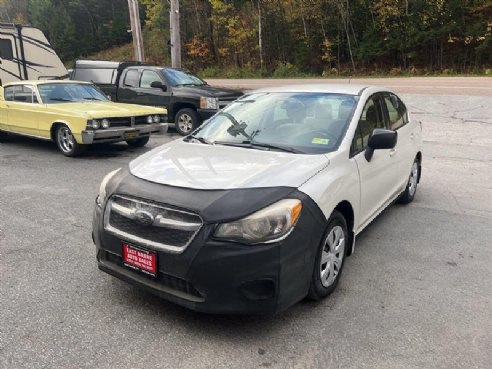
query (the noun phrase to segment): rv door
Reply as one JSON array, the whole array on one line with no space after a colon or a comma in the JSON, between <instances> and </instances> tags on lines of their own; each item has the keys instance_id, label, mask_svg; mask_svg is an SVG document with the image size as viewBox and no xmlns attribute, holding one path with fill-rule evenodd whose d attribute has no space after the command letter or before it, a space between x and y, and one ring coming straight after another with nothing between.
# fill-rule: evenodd
<instances>
[{"instance_id":1,"label":"rv door","mask_svg":"<svg viewBox=\"0 0 492 369\"><path fill-rule=\"evenodd\" d=\"M23 79L23 71L19 61L19 57L17 43L15 33L15 29L4 29L4 27L0 26L0 56L1 60L0 69L0 74L1 82L5 83L13 81L17 81Z\"/></svg>"}]
</instances>

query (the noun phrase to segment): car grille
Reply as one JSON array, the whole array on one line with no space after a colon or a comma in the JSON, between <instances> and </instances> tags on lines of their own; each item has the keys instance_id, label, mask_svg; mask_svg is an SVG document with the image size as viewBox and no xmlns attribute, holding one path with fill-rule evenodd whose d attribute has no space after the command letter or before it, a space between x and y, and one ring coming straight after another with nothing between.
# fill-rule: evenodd
<instances>
[{"instance_id":1,"label":"car grille","mask_svg":"<svg viewBox=\"0 0 492 369\"><path fill-rule=\"evenodd\" d=\"M138 278L144 278L149 281L153 282L157 282L166 286L173 290L178 291L202 300L204 297L191 283L185 280L165 273L159 272L156 278L143 274L133 270L134 269L127 268L128 271L134 273L140 277ZM101 250L99 255L103 259L111 263L116 265L121 268L124 268L124 264L122 258L118 255L102 250Z\"/></svg>"},{"instance_id":2,"label":"car grille","mask_svg":"<svg viewBox=\"0 0 492 369\"><path fill-rule=\"evenodd\" d=\"M106 230L116 236L128 241L132 241L142 245L148 246L154 249L176 253L181 253L189 245L201 228L203 223L199 215L152 202L118 195L113 195L108 201L105 212L104 222Z\"/></svg>"},{"instance_id":3,"label":"car grille","mask_svg":"<svg viewBox=\"0 0 492 369\"><path fill-rule=\"evenodd\" d=\"M130 117L118 117L114 118L109 118L110 124L110 126L115 128L120 127L131 127L132 125L132 118ZM145 115L147 116L136 116L134 125L143 125L148 124L147 121L147 117L149 116Z\"/></svg>"}]
</instances>

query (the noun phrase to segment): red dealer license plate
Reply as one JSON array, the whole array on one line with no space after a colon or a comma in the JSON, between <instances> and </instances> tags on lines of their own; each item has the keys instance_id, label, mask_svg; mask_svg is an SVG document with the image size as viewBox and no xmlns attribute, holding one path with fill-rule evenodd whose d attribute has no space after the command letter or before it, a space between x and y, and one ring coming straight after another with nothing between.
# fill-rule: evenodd
<instances>
[{"instance_id":1,"label":"red dealer license plate","mask_svg":"<svg viewBox=\"0 0 492 369\"><path fill-rule=\"evenodd\" d=\"M128 244L124 242L122 243L123 249L123 261L124 265L133 269L138 270L144 273L155 277L157 274L157 256L155 252L144 250Z\"/></svg>"}]
</instances>

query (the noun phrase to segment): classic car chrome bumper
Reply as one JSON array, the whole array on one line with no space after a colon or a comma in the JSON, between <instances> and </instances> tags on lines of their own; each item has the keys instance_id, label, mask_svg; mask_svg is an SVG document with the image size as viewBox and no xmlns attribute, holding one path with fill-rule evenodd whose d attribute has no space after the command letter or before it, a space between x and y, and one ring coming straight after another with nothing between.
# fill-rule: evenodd
<instances>
[{"instance_id":1,"label":"classic car chrome bumper","mask_svg":"<svg viewBox=\"0 0 492 369\"><path fill-rule=\"evenodd\" d=\"M149 134L163 134L167 132L168 128L168 123L159 123L155 124L141 125L133 127L127 127L107 129L87 130L82 131L82 144L90 144L102 142L113 142L129 140L151 135Z\"/></svg>"}]
</instances>

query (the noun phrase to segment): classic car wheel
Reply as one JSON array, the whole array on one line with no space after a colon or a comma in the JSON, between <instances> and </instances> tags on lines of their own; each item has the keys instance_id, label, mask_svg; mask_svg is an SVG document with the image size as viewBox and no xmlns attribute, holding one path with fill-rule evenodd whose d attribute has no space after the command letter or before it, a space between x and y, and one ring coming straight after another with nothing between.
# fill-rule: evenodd
<instances>
[{"instance_id":1,"label":"classic car wheel","mask_svg":"<svg viewBox=\"0 0 492 369\"><path fill-rule=\"evenodd\" d=\"M148 136L144 137L142 137L135 139L126 141L129 146L134 147L142 147L146 145L149 141L150 137Z\"/></svg>"},{"instance_id":2,"label":"classic car wheel","mask_svg":"<svg viewBox=\"0 0 492 369\"><path fill-rule=\"evenodd\" d=\"M343 267L346 254L346 250L348 246L348 233L346 220L341 213L335 210L329 218L327 230L317 253L314 270L308 295L309 299L320 300L326 297L334 291L338 283Z\"/></svg>"},{"instance_id":3,"label":"classic car wheel","mask_svg":"<svg viewBox=\"0 0 492 369\"><path fill-rule=\"evenodd\" d=\"M184 136L190 134L194 129L198 127L199 121L197 113L193 109L185 108L178 111L175 118L175 126L178 133Z\"/></svg>"},{"instance_id":4,"label":"classic car wheel","mask_svg":"<svg viewBox=\"0 0 492 369\"><path fill-rule=\"evenodd\" d=\"M407 204L413 201L417 190L418 180L420 168L418 160L416 158L412 166L410 175L405 190L399 198L397 202L403 204Z\"/></svg>"},{"instance_id":5,"label":"classic car wheel","mask_svg":"<svg viewBox=\"0 0 492 369\"><path fill-rule=\"evenodd\" d=\"M57 127L56 136L56 141L57 145L64 155L72 157L79 155L86 149L86 146L77 143L70 129L65 125L61 125Z\"/></svg>"}]
</instances>

